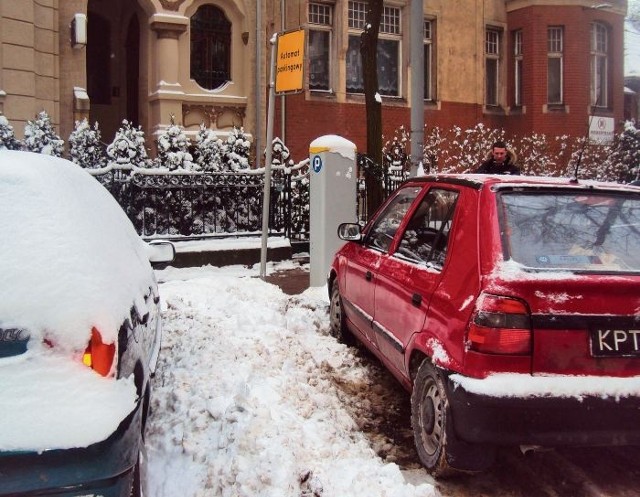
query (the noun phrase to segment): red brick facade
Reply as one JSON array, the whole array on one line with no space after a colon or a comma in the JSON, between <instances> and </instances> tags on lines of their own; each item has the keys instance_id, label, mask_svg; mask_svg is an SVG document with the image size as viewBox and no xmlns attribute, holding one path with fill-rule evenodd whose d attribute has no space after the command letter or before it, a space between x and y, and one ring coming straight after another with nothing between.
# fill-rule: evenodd
<instances>
[{"instance_id":1,"label":"red brick facade","mask_svg":"<svg viewBox=\"0 0 640 497\"><path fill-rule=\"evenodd\" d=\"M588 132L589 115L613 117L619 130L624 115L623 40L623 16L618 13L576 5L562 6L529 6L508 12L506 26L502 32L505 53L501 62L506 67L501 74L501 83L505 88L506 102L495 112L484 112L481 104L441 100L438 106L425 104L425 125L448 129L452 126L471 127L480 122L490 127L504 128L507 137L537 132L550 136L566 135L583 136ZM360 152L366 151L366 125L364 99L357 96L347 96L345 103L339 103L334 96L318 96L309 92L286 97L286 114L285 141L296 161L308 156L308 145L313 139L326 134L338 134L354 142ZM609 37L608 42L609 105L605 108L591 109L590 104L590 72L591 62L590 47L591 25L596 21L607 26ZM547 27L563 27L563 105L553 106L547 105ZM403 124L408 131L410 125L410 112L408 99L384 99L383 104L383 132L386 139L391 138L395 130ZM522 107L514 106L514 78L513 33L517 30L522 30L523 76ZM280 102L276 111L276 135L281 133ZM473 81L473 74L458 76Z\"/></svg>"}]
</instances>

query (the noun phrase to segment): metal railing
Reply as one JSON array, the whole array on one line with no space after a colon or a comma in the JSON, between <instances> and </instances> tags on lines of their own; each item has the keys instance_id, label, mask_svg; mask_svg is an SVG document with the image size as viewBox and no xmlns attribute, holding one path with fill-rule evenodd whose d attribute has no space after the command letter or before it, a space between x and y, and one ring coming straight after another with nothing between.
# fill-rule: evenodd
<instances>
[{"instance_id":1,"label":"metal railing","mask_svg":"<svg viewBox=\"0 0 640 497\"><path fill-rule=\"evenodd\" d=\"M255 235L261 233L264 180L264 169L248 170L244 172L194 172L139 168L134 166L112 164L104 168L87 170L108 189L120 204L141 236L148 239L156 238L177 239L188 237L217 237ZM309 182L308 159L294 166L288 167L276 165L272 167L272 177L271 204L269 212L269 235L274 236L283 236L295 241L308 240L309 224Z\"/></svg>"}]
</instances>

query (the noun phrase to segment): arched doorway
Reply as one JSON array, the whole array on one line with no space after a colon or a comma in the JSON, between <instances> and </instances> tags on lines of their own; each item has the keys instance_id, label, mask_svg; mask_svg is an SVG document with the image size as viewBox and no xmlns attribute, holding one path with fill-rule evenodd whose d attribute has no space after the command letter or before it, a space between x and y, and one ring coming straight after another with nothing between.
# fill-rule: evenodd
<instances>
[{"instance_id":1,"label":"arched doorway","mask_svg":"<svg viewBox=\"0 0 640 497\"><path fill-rule=\"evenodd\" d=\"M139 91L140 87L140 27L137 2L126 0L114 0L107 2L96 0L89 0L87 9L88 19L87 64L87 91L90 101L90 123L98 121L104 143L110 143L124 118L138 125L140 119Z\"/></svg>"}]
</instances>

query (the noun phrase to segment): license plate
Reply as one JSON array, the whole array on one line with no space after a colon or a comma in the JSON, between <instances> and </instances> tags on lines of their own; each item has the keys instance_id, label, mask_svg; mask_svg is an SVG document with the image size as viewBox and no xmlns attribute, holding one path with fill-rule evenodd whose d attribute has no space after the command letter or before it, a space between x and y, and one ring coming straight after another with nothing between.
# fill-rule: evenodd
<instances>
[{"instance_id":1,"label":"license plate","mask_svg":"<svg viewBox=\"0 0 640 497\"><path fill-rule=\"evenodd\" d=\"M640 329L594 329L591 333L591 352L593 356L605 357L626 356L640 356Z\"/></svg>"}]
</instances>

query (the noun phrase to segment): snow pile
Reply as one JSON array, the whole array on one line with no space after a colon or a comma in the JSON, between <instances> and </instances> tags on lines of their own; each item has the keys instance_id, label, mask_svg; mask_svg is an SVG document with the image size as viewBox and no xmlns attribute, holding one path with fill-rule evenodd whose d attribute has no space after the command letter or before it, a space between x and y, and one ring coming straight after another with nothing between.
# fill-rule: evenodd
<instances>
[{"instance_id":1,"label":"snow pile","mask_svg":"<svg viewBox=\"0 0 640 497\"><path fill-rule=\"evenodd\" d=\"M414 496L428 497L437 494L428 482L418 485L408 484L397 465L384 463L374 452L339 399L335 381L361 381L367 373L348 348L329 336L326 288L313 288L299 296L286 296L280 289L257 278L253 270L209 267L198 271L169 269L158 272L161 279L171 279L160 286L164 310L164 339L152 396L152 412L147 433L151 494L157 497L218 495L249 496Z\"/></svg>"}]
</instances>

